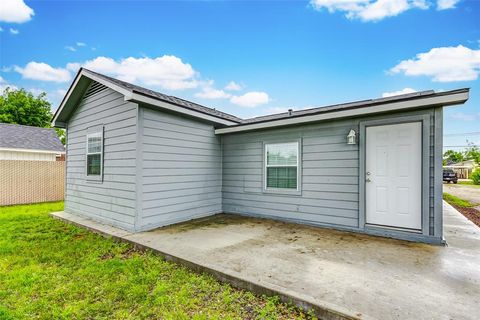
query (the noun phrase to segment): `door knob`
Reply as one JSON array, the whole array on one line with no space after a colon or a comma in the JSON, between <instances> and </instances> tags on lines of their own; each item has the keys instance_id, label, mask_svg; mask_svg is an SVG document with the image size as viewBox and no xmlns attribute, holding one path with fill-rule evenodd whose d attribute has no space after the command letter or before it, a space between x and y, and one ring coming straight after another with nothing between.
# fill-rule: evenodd
<instances>
[{"instance_id":1,"label":"door knob","mask_svg":"<svg viewBox=\"0 0 480 320\"><path fill-rule=\"evenodd\" d=\"M371 182L371 179L370 178L366 178L366 182Z\"/></svg>"}]
</instances>

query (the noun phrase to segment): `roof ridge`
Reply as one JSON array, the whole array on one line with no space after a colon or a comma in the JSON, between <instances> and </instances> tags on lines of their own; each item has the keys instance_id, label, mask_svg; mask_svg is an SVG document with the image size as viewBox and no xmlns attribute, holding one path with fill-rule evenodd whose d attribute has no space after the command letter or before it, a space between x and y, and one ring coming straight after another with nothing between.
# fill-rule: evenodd
<instances>
[{"instance_id":1,"label":"roof ridge","mask_svg":"<svg viewBox=\"0 0 480 320\"><path fill-rule=\"evenodd\" d=\"M243 121L243 119L235 115L225 112L214 107L208 107L193 101L187 100L186 99L175 96L170 96L170 97L184 101L190 103L196 104L196 105L210 109L214 111L226 114L232 117L234 117L241 121Z\"/></svg>"},{"instance_id":2,"label":"roof ridge","mask_svg":"<svg viewBox=\"0 0 480 320\"><path fill-rule=\"evenodd\" d=\"M93 74L104 78L110 81L124 86L128 88L128 90L137 92L141 94L147 94L151 95L154 94L157 99L165 100L170 103L176 103L170 100L180 100L187 104L191 104L207 109L213 113L212 115L218 117L222 115L230 118L227 120L233 120L239 123L243 122L243 119L232 114L219 110L216 108L209 107L193 101L188 100L171 95L166 94L149 88L137 85L132 83L117 79L113 77L87 69L82 67L82 69ZM181 105L182 107L189 108L189 106ZM198 112L202 112L202 110L197 110ZM144 92L148 90L150 92Z\"/></svg>"},{"instance_id":3,"label":"roof ridge","mask_svg":"<svg viewBox=\"0 0 480 320\"><path fill-rule=\"evenodd\" d=\"M48 130L55 129L52 127L42 127L26 125L21 124L9 123L0 122L0 125L7 125L16 126L27 127L31 128L44 129Z\"/></svg>"}]
</instances>

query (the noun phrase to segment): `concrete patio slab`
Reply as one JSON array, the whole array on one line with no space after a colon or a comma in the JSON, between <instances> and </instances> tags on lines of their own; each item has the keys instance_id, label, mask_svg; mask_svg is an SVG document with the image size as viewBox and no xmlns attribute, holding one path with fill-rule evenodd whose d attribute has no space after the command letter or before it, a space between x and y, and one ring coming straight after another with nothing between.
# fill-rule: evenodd
<instances>
[{"instance_id":1,"label":"concrete patio slab","mask_svg":"<svg viewBox=\"0 0 480 320\"><path fill-rule=\"evenodd\" d=\"M480 230L448 204L444 203L444 229L448 246L435 246L274 221L230 215L219 215L146 232L133 234L64 212L52 213L54 217L157 251L168 259L187 265L197 271L208 272L223 281L227 281L238 287L249 289L260 293L277 294L284 299L306 308L314 308L320 317L326 319L477 319L480 305Z\"/></svg>"}]
</instances>

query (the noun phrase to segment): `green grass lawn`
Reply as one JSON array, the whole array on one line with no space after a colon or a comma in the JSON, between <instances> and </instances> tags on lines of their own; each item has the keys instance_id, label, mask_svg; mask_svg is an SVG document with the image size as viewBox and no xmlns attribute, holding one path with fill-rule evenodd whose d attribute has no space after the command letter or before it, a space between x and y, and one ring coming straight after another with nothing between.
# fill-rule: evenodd
<instances>
[{"instance_id":1,"label":"green grass lawn","mask_svg":"<svg viewBox=\"0 0 480 320\"><path fill-rule=\"evenodd\" d=\"M443 199L452 205L454 205L463 208L467 208L472 207L475 205L468 201L455 196L448 193L443 193Z\"/></svg>"},{"instance_id":2,"label":"green grass lawn","mask_svg":"<svg viewBox=\"0 0 480 320\"><path fill-rule=\"evenodd\" d=\"M463 185L467 185L475 187L480 188L480 185L475 185L473 182L473 180L466 180L460 181L459 179L458 184Z\"/></svg>"},{"instance_id":3,"label":"green grass lawn","mask_svg":"<svg viewBox=\"0 0 480 320\"><path fill-rule=\"evenodd\" d=\"M208 275L195 274L187 269L166 261L151 252L137 251L129 244L115 242L83 229L52 219L47 213L63 210L63 202L31 205L0 207L0 319L280 319L311 318L299 310L282 303L276 298L258 297L249 292L235 289L228 285L220 283Z\"/></svg>"}]
</instances>

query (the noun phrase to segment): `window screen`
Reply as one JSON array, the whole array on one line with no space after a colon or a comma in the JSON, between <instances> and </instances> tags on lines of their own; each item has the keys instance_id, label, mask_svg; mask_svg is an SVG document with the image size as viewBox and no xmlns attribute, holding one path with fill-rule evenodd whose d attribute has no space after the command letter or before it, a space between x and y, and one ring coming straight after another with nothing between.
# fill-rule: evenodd
<instances>
[{"instance_id":1,"label":"window screen","mask_svg":"<svg viewBox=\"0 0 480 320\"><path fill-rule=\"evenodd\" d=\"M293 142L289 143L285 143L265 144L266 167L265 169L266 175L266 188L298 189L298 142Z\"/></svg>"},{"instance_id":2,"label":"window screen","mask_svg":"<svg viewBox=\"0 0 480 320\"><path fill-rule=\"evenodd\" d=\"M102 173L102 162L103 140L103 132L101 131L99 132L91 133L87 135L87 161L86 168L87 176L100 176Z\"/></svg>"}]
</instances>

